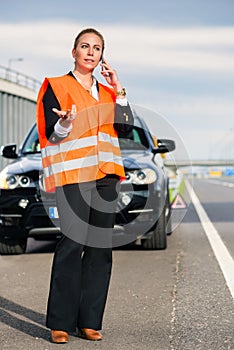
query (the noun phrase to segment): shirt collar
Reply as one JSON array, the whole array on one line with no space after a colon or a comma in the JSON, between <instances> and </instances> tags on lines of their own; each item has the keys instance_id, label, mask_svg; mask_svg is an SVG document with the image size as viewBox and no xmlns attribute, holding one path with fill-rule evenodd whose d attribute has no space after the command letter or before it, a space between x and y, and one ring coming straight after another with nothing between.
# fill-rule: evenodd
<instances>
[{"instance_id":1,"label":"shirt collar","mask_svg":"<svg viewBox=\"0 0 234 350\"><path fill-rule=\"evenodd\" d=\"M81 79L78 77L72 72L71 71L72 76L82 85ZM93 82L92 87L95 86L96 88L97 82L96 78L92 75Z\"/></svg>"}]
</instances>

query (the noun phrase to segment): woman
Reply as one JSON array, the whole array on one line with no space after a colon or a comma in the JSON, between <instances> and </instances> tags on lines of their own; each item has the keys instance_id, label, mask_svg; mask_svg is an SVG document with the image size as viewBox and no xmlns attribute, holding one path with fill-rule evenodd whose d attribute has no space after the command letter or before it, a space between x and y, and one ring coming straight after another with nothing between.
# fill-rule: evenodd
<instances>
[{"instance_id":1,"label":"woman","mask_svg":"<svg viewBox=\"0 0 234 350\"><path fill-rule=\"evenodd\" d=\"M131 130L133 122L133 115L126 98L126 93L120 82L116 72L103 58L104 44L103 36L96 30L92 28L88 28L81 31L75 39L72 55L75 61L75 66L73 71L64 76L55 78L46 78L43 83L38 96L37 109L37 120L42 156L42 161L44 173L44 183L47 191L55 191L60 221L61 230L63 235L56 248L53 262L47 312L47 327L51 329L51 340L55 343L66 343L68 339L68 333L78 330L78 336L91 340L101 340L102 336L100 332L110 279L112 262L112 254L111 243L120 178L125 177L118 140L118 132L122 134ZM100 63L101 73L111 87L98 83L93 75L93 71Z\"/></svg>"}]
</instances>

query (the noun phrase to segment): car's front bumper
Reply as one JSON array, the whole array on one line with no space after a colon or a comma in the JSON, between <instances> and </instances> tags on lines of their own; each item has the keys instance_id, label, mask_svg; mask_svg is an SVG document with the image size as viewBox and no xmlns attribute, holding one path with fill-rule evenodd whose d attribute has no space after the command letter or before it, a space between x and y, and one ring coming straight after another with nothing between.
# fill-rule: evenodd
<instances>
[{"instance_id":1,"label":"car's front bumper","mask_svg":"<svg viewBox=\"0 0 234 350\"><path fill-rule=\"evenodd\" d=\"M59 219L54 213L56 208L55 199L54 195L49 195L46 200L41 201L35 192L27 196L20 193L5 197L1 194L0 205L0 213L0 236L6 239L17 238L24 238L29 236L36 237L42 236L46 237L54 237L61 234ZM150 236L152 229L155 225L162 209L161 200L161 192L156 190L153 186L149 187L144 187L139 189L122 186L119 195L116 213L116 219L113 233L115 237L127 236L126 240L133 241L139 238L145 238Z\"/></svg>"}]
</instances>

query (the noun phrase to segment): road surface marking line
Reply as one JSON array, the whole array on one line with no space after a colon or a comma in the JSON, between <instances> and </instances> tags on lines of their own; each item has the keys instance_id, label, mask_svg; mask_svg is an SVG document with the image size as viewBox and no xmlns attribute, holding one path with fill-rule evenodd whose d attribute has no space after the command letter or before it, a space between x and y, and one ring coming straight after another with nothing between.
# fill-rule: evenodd
<instances>
[{"instance_id":1,"label":"road surface marking line","mask_svg":"<svg viewBox=\"0 0 234 350\"><path fill-rule=\"evenodd\" d=\"M225 279L228 287L233 298L234 298L234 261L219 235L217 231L207 215L198 198L189 182L185 179L187 189L190 194L193 204L199 217L204 230L212 249L218 262Z\"/></svg>"},{"instance_id":2,"label":"road surface marking line","mask_svg":"<svg viewBox=\"0 0 234 350\"><path fill-rule=\"evenodd\" d=\"M220 181L216 180L208 180L209 183L216 184L231 188L234 188L234 184L229 182Z\"/></svg>"}]
</instances>

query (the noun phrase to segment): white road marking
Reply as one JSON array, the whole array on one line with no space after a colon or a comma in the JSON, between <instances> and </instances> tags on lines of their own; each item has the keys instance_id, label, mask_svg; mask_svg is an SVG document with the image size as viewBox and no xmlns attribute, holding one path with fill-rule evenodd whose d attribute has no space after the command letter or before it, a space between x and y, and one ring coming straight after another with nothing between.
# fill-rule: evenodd
<instances>
[{"instance_id":1,"label":"white road marking","mask_svg":"<svg viewBox=\"0 0 234 350\"><path fill-rule=\"evenodd\" d=\"M221 185L226 187L233 188L234 188L234 183L225 181L213 180L208 180L208 182L215 184Z\"/></svg>"},{"instance_id":2,"label":"white road marking","mask_svg":"<svg viewBox=\"0 0 234 350\"><path fill-rule=\"evenodd\" d=\"M191 197L191 199L199 217L202 225L207 237L213 251L218 262L225 279L228 287L233 298L234 298L234 261L232 257L223 242L214 226L207 215L198 198L189 182L186 179L186 185Z\"/></svg>"}]
</instances>

